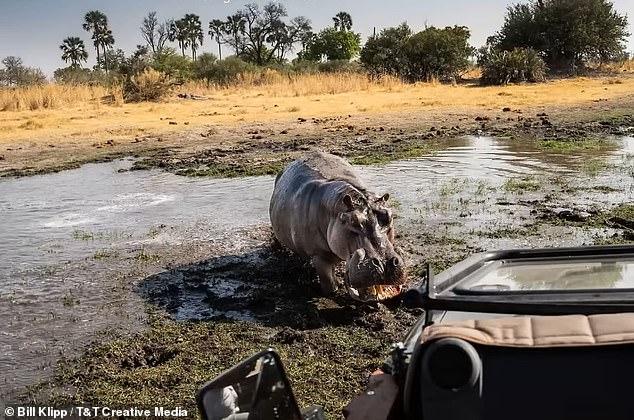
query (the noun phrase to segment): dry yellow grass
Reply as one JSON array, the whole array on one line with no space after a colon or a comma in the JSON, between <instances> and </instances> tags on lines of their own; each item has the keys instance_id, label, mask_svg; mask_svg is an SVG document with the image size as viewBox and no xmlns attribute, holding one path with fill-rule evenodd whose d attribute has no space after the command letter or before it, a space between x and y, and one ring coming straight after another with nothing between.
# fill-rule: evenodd
<instances>
[{"instance_id":1,"label":"dry yellow grass","mask_svg":"<svg viewBox=\"0 0 634 420\"><path fill-rule=\"evenodd\" d=\"M435 83L410 85L388 78L380 82L370 82L364 75L344 74L322 74L288 77L273 73L257 80L246 77L236 86L231 88L207 88L203 82L181 86L179 91L207 96L207 100L180 99L174 95L168 100L156 103L137 103L121 104L119 92L111 92L101 88L50 86L12 91L0 91L0 104L17 101L22 104L37 103L43 96L42 103L52 104L47 108L36 106L7 107L10 112L0 112L0 143L23 142L91 142L108 139L130 139L137 135L167 133L191 128L247 122L291 121L301 117L323 117L352 114L359 115L374 115L392 112L462 112L486 110L500 110L505 107L572 105L620 97L634 92L634 74L628 72L615 77L566 79L539 84L481 87L474 85L444 85ZM114 94L114 104L105 104L93 99ZM7 94L12 99L6 102Z\"/></svg>"},{"instance_id":2,"label":"dry yellow grass","mask_svg":"<svg viewBox=\"0 0 634 420\"><path fill-rule=\"evenodd\" d=\"M621 70L623 70L629 72L634 72L634 58L624 62L622 66L621 64Z\"/></svg>"},{"instance_id":3,"label":"dry yellow grass","mask_svg":"<svg viewBox=\"0 0 634 420\"><path fill-rule=\"evenodd\" d=\"M120 88L110 89L100 86L73 86L51 84L47 85L21 88L0 88L0 111L33 111L43 109L56 109L79 105L97 101L102 97L114 94L120 94Z\"/></svg>"},{"instance_id":4,"label":"dry yellow grass","mask_svg":"<svg viewBox=\"0 0 634 420\"><path fill-rule=\"evenodd\" d=\"M330 74L326 73L291 75L285 75L273 70L265 70L261 74L251 73L241 74L233 85L227 87L209 86L203 82L191 82L184 85L178 90L199 95L209 95L246 94L256 90L261 95L269 97L295 97L326 94L336 94L349 92L368 91L386 89L401 89L405 87L405 83L394 77L385 77L377 81L370 81L365 75L352 73Z\"/></svg>"}]
</instances>

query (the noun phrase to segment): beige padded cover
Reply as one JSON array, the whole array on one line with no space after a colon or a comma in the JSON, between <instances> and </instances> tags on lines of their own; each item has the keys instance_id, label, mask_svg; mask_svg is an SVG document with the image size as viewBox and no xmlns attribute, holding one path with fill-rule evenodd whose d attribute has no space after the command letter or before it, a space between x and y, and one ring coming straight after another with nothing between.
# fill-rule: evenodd
<instances>
[{"instance_id":1,"label":"beige padded cover","mask_svg":"<svg viewBox=\"0 0 634 420\"><path fill-rule=\"evenodd\" d=\"M608 345L630 343L634 343L634 313L623 313L619 314L543 316L521 316L476 320L454 321L432 325L424 329L421 336L423 342L439 338L452 337L460 338L470 342L486 345L517 347L544 347Z\"/></svg>"}]
</instances>

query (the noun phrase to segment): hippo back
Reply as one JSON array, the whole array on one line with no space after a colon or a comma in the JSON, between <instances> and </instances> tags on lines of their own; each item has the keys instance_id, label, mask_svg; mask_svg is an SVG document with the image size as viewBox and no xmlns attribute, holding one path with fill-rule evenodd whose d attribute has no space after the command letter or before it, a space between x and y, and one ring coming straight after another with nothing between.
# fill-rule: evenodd
<instances>
[{"instance_id":1,"label":"hippo back","mask_svg":"<svg viewBox=\"0 0 634 420\"><path fill-rule=\"evenodd\" d=\"M286 246L295 252L306 255L329 251L326 234L331 219L344 209L341 200L345 194L349 194L358 200L365 200L363 193L366 187L349 163L339 157L319 152L315 152L290 164L276 177L274 189L269 208L269 213L275 236Z\"/></svg>"},{"instance_id":2,"label":"hippo back","mask_svg":"<svg viewBox=\"0 0 634 420\"><path fill-rule=\"evenodd\" d=\"M307 166L318 172L321 177L326 180L340 180L348 183L363 192L367 191L367 187L353 167L348 161L338 156L321 152L315 152L305 157L304 161Z\"/></svg>"}]
</instances>

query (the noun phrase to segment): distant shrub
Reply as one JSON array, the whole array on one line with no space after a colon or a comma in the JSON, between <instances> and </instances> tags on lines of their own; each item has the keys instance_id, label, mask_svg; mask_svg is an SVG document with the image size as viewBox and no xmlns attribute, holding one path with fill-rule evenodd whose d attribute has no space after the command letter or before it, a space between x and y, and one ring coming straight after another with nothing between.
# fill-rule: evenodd
<instances>
[{"instance_id":1,"label":"distant shrub","mask_svg":"<svg viewBox=\"0 0 634 420\"><path fill-rule=\"evenodd\" d=\"M95 86L99 85L106 86L114 83L115 76L106 74L106 73L100 70L93 70L82 68L75 68L68 67L64 68L60 68L54 71L54 80L56 83L72 85L88 85Z\"/></svg>"},{"instance_id":2,"label":"distant shrub","mask_svg":"<svg viewBox=\"0 0 634 420\"><path fill-rule=\"evenodd\" d=\"M173 48L167 47L155 53L152 60L151 67L155 70L164 74L175 80L178 84L194 78L194 72L192 62L190 59L179 54L173 49Z\"/></svg>"},{"instance_id":3,"label":"distant shrub","mask_svg":"<svg viewBox=\"0 0 634 420\"><path fill-rule=\"evenodd\" d=\"M325 62L319 63L317 66L318 71L326 73L358 73L364 71L364 70L361 64L355 61L343 60L330 60Z\"/></svg>"},{"instance_id":4,"label":"distant shrub","mask_svg":"<svg viewBox=\"0 0 634 420\"><path fill-rule=\"evenodd\" d=\"M208 74L208 80L222 86L226 86L237 82L240 76L247 73L254 73L258 72L258 67L239 58L235 57L228 57L228 58L218 61L213 65L211 70Z\"/></svg>"},{"instance_id":5,"label":"distant shrub","mask_svg":"<svg viewBox=\"0 0 634 420\"><path fill-rule=\"evenodd\" d=\"M436 80L445 81L454 81L459 79L462 73L469 68L469 57L476 51L468 42L470 31L467 27L459 26L440 28L430 26L408 38L402 45L402 55L405 60L401 65L400 74L411 82Z\"/></svg>"},{"instance_id":6,"label":"distant shrub","mask_svg":"<svg viewBox=\"0 0 634 420\"><path fill-rule=\"evenodd\" d=\"M488 85L505 85L509 83L530 82L543 82L547 71L547 67L544 61L535 50L528 48L516 48L511 51L487 50L481 52L479 63L482 70L481 83Z\"/></svg>"},{"instance_id":7,"label":"distant shrub","mask_svg":"<svg viewBox=\"0 0 634 420\"><path fill-rule=\"evenodd\" d=\"M403 46L413 34L412 29L404 22L399 25L400 26L383 29L379 34L370 36L366 42L360 53L360 61L366 69L371 77L376 79L384 75L398 76L402 76L407 74L408 63L404 53Z\"/></svg>"},{"instance_id":8,"label":"distant shrub","mask_svg":"<svg viewBox=\"0 0 634 420\"><path fill-rule=\"evenodd\" d=\"M292 73L299 74L313 74L319 72L318 63L308 60L295 60L290 68Z\"/></svg>"},{"instance_id":9,"label":"distant shrub","mask_svg":"<svg viewBox=\"0 0 634 420\"><path fill-rule=\"evenodd\" d=\"M123 93L124 101L129 102L154 101L159 100L169 94L173 83L170 77L164 73L148 68L141 73L130 77L124 85Z\"/></svg>"}]
</instances>

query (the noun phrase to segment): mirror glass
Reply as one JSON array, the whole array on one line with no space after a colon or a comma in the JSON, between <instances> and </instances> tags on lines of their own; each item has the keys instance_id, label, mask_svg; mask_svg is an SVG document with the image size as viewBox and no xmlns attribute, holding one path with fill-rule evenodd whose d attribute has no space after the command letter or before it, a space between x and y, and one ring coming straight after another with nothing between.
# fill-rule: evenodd
<instances>
[{"instance_id":1,"label":"mirror glass","mask_svg":"<svg viewBox=\"0 0 634 420\"><path fill-rule=\"evenodd\" d=\"M269 352L256 358L248 359L226 372L207 385L201 392L200 397L207 420L253 420L258 419L267 420L271 419L301 420L301 415L288 381L278 360L273 353Z\"/></svg>"}]
</instances>

